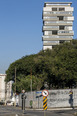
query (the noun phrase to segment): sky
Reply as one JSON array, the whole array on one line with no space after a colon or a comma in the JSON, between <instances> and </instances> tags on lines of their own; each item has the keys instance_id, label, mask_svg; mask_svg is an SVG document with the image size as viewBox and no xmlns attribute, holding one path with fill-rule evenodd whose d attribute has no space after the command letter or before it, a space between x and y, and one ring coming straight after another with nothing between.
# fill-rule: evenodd
<instances>
[{"instance_id":1,"label":"sky","mask_svg":"<svg viewBox=\"0 0 77 116\"><path fill-rule=\"evenodd\" d=\"M72 6L74 7L74 14L73 12L74 18L73 28L74 32L74 39L77 38L77 0L0 0L0 72L1 74L5 74L6 70L9 68L10 64L26 55L36 54L42 50L42 45L43 47L42 40L42 34L43 36L42 29L43 24L42 17L42 12L44 4L44 2L72 2Z\"/></svg>"}]
</instances>

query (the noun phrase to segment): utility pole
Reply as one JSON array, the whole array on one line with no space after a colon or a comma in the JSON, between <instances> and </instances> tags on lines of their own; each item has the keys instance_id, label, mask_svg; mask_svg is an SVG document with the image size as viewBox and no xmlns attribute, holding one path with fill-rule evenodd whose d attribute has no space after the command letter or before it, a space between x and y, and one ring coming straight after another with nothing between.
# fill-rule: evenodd
<instances>
[{"instance_id":1,"label":"utility pole","mask_svg":"<svg viewBox=\"0 0 77 116\"><path fill-rule=\"evenodd\" d=\"M15 96L16 94L16 66L15 68ZM16 97L15 99L15 107L16 105Z\"/></svg>"},{"instance_id":2,"label":"utility pole","mask_svg":"<svg viewBox=\"0 0 77 116\"><path fill-rule=\"evenodd\" d=\"M32 92L32 68L31 70L31 94Z\"/></svg>"}]
</instances>

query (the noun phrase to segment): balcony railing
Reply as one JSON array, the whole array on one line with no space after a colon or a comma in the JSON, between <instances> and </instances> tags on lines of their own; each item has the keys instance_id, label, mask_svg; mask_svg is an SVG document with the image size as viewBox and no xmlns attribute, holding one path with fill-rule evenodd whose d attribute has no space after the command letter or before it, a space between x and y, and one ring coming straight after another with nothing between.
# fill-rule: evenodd
<instances>
[{"instance_id":1,"label":"balcony railing","mask_svg":"<svg viewBox=\"0 0 77 116\"><path fill-rule=\"evenodd\" d=\"M45 16L47 17L43 17L43 20L49 19L53 19L54 20L59 18L55 17L51 17Z\"/></svg>"},{"instance_id":2,"label":"balcony railing","mask_svg":"<svg viewBox=\"0 0 77 116\"><path fill-rule=\"evenodd\" d=\"M43 43L59 43L59 41L43 41Z\"/></svg>"},{"instance_id":3,"label":"balcony railing","mask_svg":"<svg viewBox=\"0 0 77 116\"><path fill-rule=\"evenodd\" d=\"M66 15L72 15L74 13L70 11L69 12L67 11L63 12L53 11L55 12L51 11L53 12L43 12L43 15L50 15L54 14L61 15L59 14Z\"/></svg>"},{"instance_id":4,"label":"balcony railing","mask_svg":"<svg viewBox=\"0 0 77 116\"><path fill-rule=\"evenodd\" d=\"M67 33L71 34L70 33L74 34L74 31L58 31L58 33L62 33L69 34Z\"/></svg>"},{"instance_id":5,"label":"balcony railing","mask_svg":"<svg viewBox=\"0 0 77 116\"><path fill-rule=\"evenodd\" d=\"M57 30L58 26L42 26L45 28L56 28Z\"/></svg>"},{"instance_id":6,"label":"balcony railing","mask_svg":"<svg viewBox=\"0 0 77 116\"><path fill-rule=\"evenodd\" d=\"M59 26L43 26L43 30L58 30L59 28Z\"/></svg>"},{"instance_id":7,"label":"balcony railing","mask_svg":"<svg viewBox=\"0 0 77 116\"><path fill-rule=\"evenodd\" d=\"M53 38L69 38L73 39L73 36L61 36L53 35L51 36L44 36L42 37L48 39Z\"/></svg>"},{"instance_id":8,"label":"balcony railing","mask_svg":"<svg viewBox=\"0 0 77 116\"><path fill-rule=\"evenodd\" d=\"M54 24L59 24L57 25L62 24L71 24L72 26L73 22L71 21L46 21L45 20L44 25L51 24L49 25Z\"/></svg>"},{"instance_id":9,"label":"balcony railing","mask_svg":"<svg viewBox=\"0 0 77 116\"><path fill-rule=\"evenodd\" d=\"M73 21L74 19L74 17L72 16L70 17L64 17L64 20L68 20Z\"/></svg>"},{"instance_id":10,"label":"balcony railing","mask_svg":"<svg viewBox=\"0 0 77 116\"><path fill-rule=\"evenodd\" d=\"M69 40L69 38L73 39L73 36L59 36L59 38L68 38Z\"/></svg>"}]
</instances>

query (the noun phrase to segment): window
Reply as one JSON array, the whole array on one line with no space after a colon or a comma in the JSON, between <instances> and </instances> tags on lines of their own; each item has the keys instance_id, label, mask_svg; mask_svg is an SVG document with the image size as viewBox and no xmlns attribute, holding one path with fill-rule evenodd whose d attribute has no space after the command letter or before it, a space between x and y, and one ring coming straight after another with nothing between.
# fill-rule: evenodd
<instances>
[{"instance_id":1,"label":"window","mask_svg":"<svg viewBox=\"0 0 77 116\"><path fill-rule=\"evenodd\" d=\"M52 35L57 35L57 31L52 31Z\"/></svg>"},{"instance_id":2,"label":"window","mask_svg":"<svg viewBox=\"0 0 77 116\"><path fill-rule=\"evenodd\" d=\"M57 11L57 8L52 8L52 11Z\"/></svg>"},{"instance_id":3,"label":"window","mask_svg":"<svg viewBox=\"0 0 77 116\"><path fill-rule=\"evenodd\" d=\"M64 16L58 16L59 20L63 20L64 18Z\"/></svg>"},{"instance_id":4,"label":"window","mask_svg":"<svg viewBox=\"0 0 77 116\"><path fill-rule=\"evenodd\" d=\"M72 31L60 31L57 33L70 33Z\"/></svg>"},{"instance_id":5,"label":"window","mask_svg":"<svg viewBox=\"0 0 77 116\"><path fill-rule=\"evenodd\" d=\"M64 43L64 40L60 40L60 43Z\"/></svg>"},{"instance_id":6,"label":"window","mask_svg":"<svg viewBox=\"0 0 77 116\"><path fill-rule=\"evenodd\" d=\"M64 30L65 26L59 26L59 30Z\"/></svg>"},{"instance_id":7,"label":"window","mask_svg":"<svg viewBox=\"0 0 77 116\"><path fill-rule=\"evenodd\" d=\"M65 9L63 8L59 8L59 11L65 11Z\"/></svg>"}]
</instances>

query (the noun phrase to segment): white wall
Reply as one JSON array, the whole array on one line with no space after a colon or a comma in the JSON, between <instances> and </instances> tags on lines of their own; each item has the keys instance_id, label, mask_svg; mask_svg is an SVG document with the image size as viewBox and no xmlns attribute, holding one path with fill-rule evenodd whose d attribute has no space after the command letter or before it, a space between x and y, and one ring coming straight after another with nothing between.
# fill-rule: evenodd
<instances>
[{"instance_id":1,"label":"white wall","mask_svg":"<svg viewBox=\"0 0 77 116\"><path fill-rule=\"evenodd\" d=\"M73 15L72 17L67 17L67 20L74 20L74 19Z\"/></svg>"},{"instance_id":2,"label":"white wall","mask_svg":"<svg viewBox=\"0 0 77 116\"><path fill-rule=\"evenodd\" d=\"M49 96L48 94L47 101L48 101L47 104L48 108L54 108L58 107L56 108L61 107L72 107L72 108L76 106L77 106L77 89L73 89L72 92L73 90L73 93L71 97L70 91L71 89L58 89L56 90L48 90L49 92ZM26 95L27 96L26 101L26 105L25 103L26 107L30 107L30 100L33 100L33 108L43 108L43 97L41 93L34 92L30 93L32 92L27 92ZM20 93L19 100L19 106L23 105L22 104L21 94Z\"/></svg>"},{"instance_id":3,"label":"white wall","mask_svg":"<svg viewBox=\"0 0 77 116\"><path fill-rule=\"evenodd\" d=\"M7 74L0 74L0 100L4 100L5 98L5 80L4 82L6 75Z\"/></svg>"},{"instance_id":4,"label":"white wall","mask_svg":"<svg viewBox=\"0 0 77 116\"><path fill-rule=\"evenodd\" d=\"M65 30L72 30L72 26L65 26Z\"/></svg>"},{"instance_id":5,"label":"white wall","mask_svg":"<svg viewBox=\"0 0 77 116\"><path fill-rule=\"evenodd\" d=\"M52 46L43 46L43 50L50 49L52 49Z\"/></svg>"},{"instance_id":6,"label":"white wall","mask_svg":"<svg viewBox=\"0 0 77 116\"><path fill-rule=\"evenodd\" d=\"M50 7L45 7L44 6L43 11L52 11L52 8Z\"/></svg>"},{"instance_id":7,"label":"white wall","mask_svg":"<svg viewBox=\"0 0 77 116\"><path fill-rule=\"evenodd\" d=\"M65 7L65 11L74 11L74 8L72 7Z\"/></svg>"}]
</instances>

